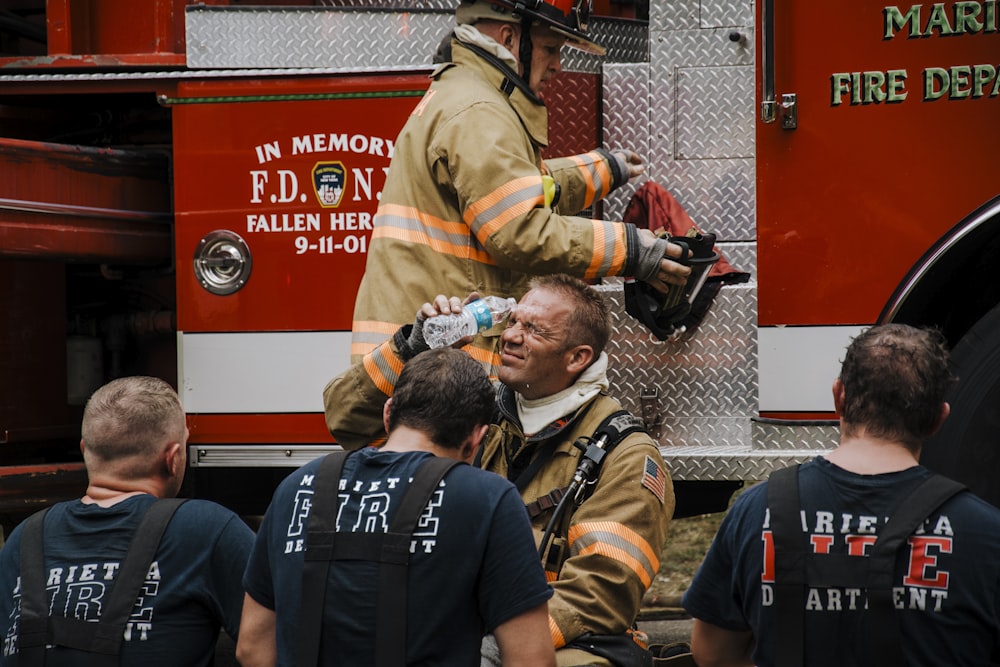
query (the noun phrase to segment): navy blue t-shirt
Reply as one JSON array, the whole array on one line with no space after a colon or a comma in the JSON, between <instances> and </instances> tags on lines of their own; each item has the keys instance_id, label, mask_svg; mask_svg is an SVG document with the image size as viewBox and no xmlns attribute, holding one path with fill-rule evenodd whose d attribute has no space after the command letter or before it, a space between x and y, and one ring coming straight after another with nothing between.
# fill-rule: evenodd
<instances>
[{"instance_id":1,"label":"navy blue t-shirt","mask_svg":"<svg viewBox=\"0 0 1000 667\"><path fill-rule=\"evenodd\" d=\"M126 628L120 665L140 667L208 666L213 659L220 626L233 638L237 637L243 597L241 578L255 535L241 519L226 508L208 501L190 500L177 509L162 538ZM75 500L54 505L45 517L44 534L48 596L53 614L95 621L144 512L156 499L146 494L130 497L108 508ZM0 667L17 667L16 646L20 605L19 568L22 527L18 526L0 552ZM81 652L56 647L47 651L47 667L80 665Z\"/></svg>"},{"instance_id":2,"label":"navy blue t-shirt","mask_svg":"<svg viewBox=\"0 0 1000 667\"><path fill-rule=\"evenodd\" d=\"M1000 510L969 493L960 493L931 515L900 548L893 580L893 600L900 624L904 654L909 665L983 667L1000 647ZM777 637L774 613L774 558L767 504L766 482L744 491L728 512L705 559L683 599L684 608L695 618L732 631L752 631L757 641L753 657L759 667L773 666ZM893 474L855 475L819 457L801 466L799 478L803 525L814 551L864 556L900 502L931 474L920 465ZM805 650L809 665L847 666L866 663L856 634L867 591L848 588L809 588L805 605Z\"/></svg>"},{"instance_id":3,"label":"navy blue t-shirt","mask_svg":"<svg viewBox=\"0 0 1000 667\"><path fill-rule=\"evenodd\" d=\"M544 577L526 510L514 486L500 476L461 464L449 471L423 512L414 535L409 566L407 637L394 639L406 642L408 665L463 666L478 665L482 634L510 619L545 602L553 594ZM259 603L277 613L278 666L294 665L301 600L303 559L315 477L322 459L317 459L293 473L278 486L259 531L244 580L246 591ZM370 561L333 561L326 591L320 665L374 665L375 611L378 563ZM368 447L348 457L340 482L340 513L337 530L343 532L385 532L418 466L431 454L423 452L387 452Z\"/></svg>"}]
</instances>

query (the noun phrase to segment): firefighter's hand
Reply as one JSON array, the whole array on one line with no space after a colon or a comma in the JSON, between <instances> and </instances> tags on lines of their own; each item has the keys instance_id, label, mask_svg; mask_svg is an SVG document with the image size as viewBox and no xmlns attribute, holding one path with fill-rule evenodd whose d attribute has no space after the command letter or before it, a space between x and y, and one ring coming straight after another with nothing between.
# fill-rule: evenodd
<instances>
[{"instance_id":1,"label":"firefighter's hand","mask_svg":"<svg viewBox=\"0 0 1000 667\"><path fill-rule=\"evenodd\" d=\"M413 356L430 348L424 340L423 329L423 324L429 318L441 315L455 314L460 313L464 305L480 298L479 292L472 292L463 300L456 296L448 297L439 293L431 302L425 302L418 311L407 342L410 351ZM460 347L470 343L473 337L464 337L455 343L452 347Z\"/></svg>"},{"instance_id":2,"label":"firefighter's hand","mask_svg":"<svg viewBox=\"0 0 1000 667\"><path fill-rule=\"evenodd\" d=\"M629 180L636 178L646 172L646 166L643 158L633 151L628 149L613 151L613 154L619 162L619 166L622 167L622 172L627 175Z\"/></svg>"},{"instance_id":3,"label":"firefighter's hand","mask_svg":"<svg viewBox=\"0 0 1000 667\"><path fill-rule=\"evenodd\" d=\"M641 249L635 277L648 283L659 292L666 293L671 285L684 285L691 270L691 268L675 260L683 255L683 248L676 244L669 242L667 238L657 236L647 229L638 230Z\"/></svg>"}]
</instances>

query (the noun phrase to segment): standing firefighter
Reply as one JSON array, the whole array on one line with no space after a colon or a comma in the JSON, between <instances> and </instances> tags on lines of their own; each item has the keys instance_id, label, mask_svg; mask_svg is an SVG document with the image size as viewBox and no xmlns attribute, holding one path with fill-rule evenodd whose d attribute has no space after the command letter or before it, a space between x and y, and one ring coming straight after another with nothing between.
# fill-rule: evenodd
<instances>
[{"instance_id":1,"label":"standing firefighter","mask_svg":"<svg viewBox=\"0 0 1000 667\"><path fill-rule=\"evenodd\" d=\"M522 296L532 275L564 272L587 280L607 276L635 276L665 291L667 283L682 284L690 269L665 257L680 257L681 248L630 224L572 217L644 171L641 159L629 150L613 153L600 149L571 157L543 160L540 152L548 144L547 109L539 96L549 79L560 71L560 51L563 44L599 54L604 50L585 36L589 8L587 0L523 3L464 1L455 12L457 24L441 65L432 74L433 83L400 132L377 213L365 273L355 304L351 358L355 363L405 325L427 297L428 284L444 294L466 294L473 291L515 298ZM499 363L497 331L476 340L469 352L495 376Z\"/></svg>"}]
</instances>

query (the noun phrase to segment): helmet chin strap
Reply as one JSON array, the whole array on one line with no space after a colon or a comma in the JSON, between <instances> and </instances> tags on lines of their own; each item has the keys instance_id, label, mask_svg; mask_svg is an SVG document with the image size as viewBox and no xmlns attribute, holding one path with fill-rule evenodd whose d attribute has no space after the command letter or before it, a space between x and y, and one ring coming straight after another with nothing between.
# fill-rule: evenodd
<instances>
[{"instance_id":1,"label":"helmet chin strap","mask_svg":"<svg viewBox=\"0 0 1000 667\"><path fill-rule=\"evenodd\" d=\"M530 84L532 53L531 27L532 23L532 19L528 16L524 16L521 23L521 34L518 58L522 68L522 78L526 84Z\"/></svg>"}]
</instances>

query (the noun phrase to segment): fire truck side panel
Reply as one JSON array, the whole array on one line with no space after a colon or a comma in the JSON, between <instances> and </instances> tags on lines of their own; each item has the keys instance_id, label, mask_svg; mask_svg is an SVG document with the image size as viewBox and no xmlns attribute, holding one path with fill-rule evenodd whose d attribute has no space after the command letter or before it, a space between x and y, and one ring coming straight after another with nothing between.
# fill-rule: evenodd
<instances>
[{"instance_id":1,"label":"fire truck side panel","mask_svg":"<svg viewBox=\"0 0 1000 667\"><path fill-rule=\"evenodd\" d=\"M874 323L893 292L922 254L953 226L998 193L995 157L1000 149L1000 135L991 130L998 119L1000 43L994 2L885 6L861 0L838 2L835 8L816 3L774 0L774 59L776 95L796 94L798 129L782 129L782 118L771 124L757 123L758 177L758 238L761 326ZM805 26L822 27L822 36Z\"/></svg>"},{"instance_id":2,"label":"fire truck side panel","mask_svg":"<svg viewBox=\"0 0 1000 667\"><path fill-rule=\"evenodd\" d=\"M175 155L174 162L177 260L178 326L184 332L267 331L350 331L356 290L363 274L372 221L398 130L427 87L426 74L408 77L354 77L295 80L256 80L252 84L204 81L182 85L173 110ZM192 267L203 237L221 228L242 237L254 261L244 286L232 294L216 295L202 287Z\"/></svg>"}]
</instances>

